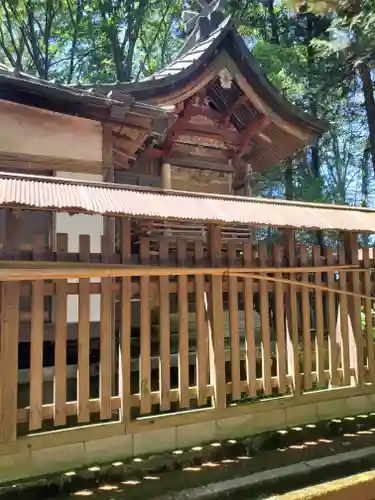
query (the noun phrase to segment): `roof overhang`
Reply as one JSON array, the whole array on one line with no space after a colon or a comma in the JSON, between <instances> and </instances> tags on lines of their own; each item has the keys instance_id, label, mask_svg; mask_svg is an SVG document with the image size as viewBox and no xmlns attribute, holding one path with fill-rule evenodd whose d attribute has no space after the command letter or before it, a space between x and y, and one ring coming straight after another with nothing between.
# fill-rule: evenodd
<instances>
[{"instance_id":1,"label":"roof overhang","mask_svg":"<svg viewBox=\"0 0 375 500\"><path fill-rule=\"evenodd\" d=\"M95 214L110 216L127 216L146 219L189 221L205 223L263 226L284 228L369 232L375 232L375 210L356 207L318 204L217 195L194 194L182 192L100 183L47 177L0 173L0 206L17 209L50 210L60 212Z\"/></svg>"},{"instance_id":2,"label":"roof overhang","mask_svg":"<svg viewBox=\"0 0 375 500\"><path fill-rule=\"evenodd\" d=\"M97 121L121 124L127 119L131 118L132 120L148 118L152 123L152 127L159 135L163 134L175 119L174 114L152 104L137 102L135 97L122 93L121 98L116 98L113 93L107 96L90 90L80 89L39 79L26 74L16 74L5 68L0 66L0 98L6 100L40 108L58 113L77 116Z\"/></svg>"}]
</instances>

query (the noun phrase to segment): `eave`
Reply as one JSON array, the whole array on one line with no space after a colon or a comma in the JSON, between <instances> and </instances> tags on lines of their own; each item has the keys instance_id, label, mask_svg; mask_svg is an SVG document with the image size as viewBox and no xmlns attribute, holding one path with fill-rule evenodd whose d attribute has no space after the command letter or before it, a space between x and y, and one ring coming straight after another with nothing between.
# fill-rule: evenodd
<instances>
[{"instance_id":1,"label":"eave","mask_svg":"<svg viewBox=\"0 0 375 500\"><path fill-rule=\"evenodd\" d=\"M46 81L23 73L16 74L4 67L0 67L0 99L6 100L59 113L86 118L97 121L122 125L135 123L140 119L146 119L150 121L151 129L158 136L163 135L175 118L174 114L166 111L159 107L151 104L137 102L135 98L122 93L121 99L117 99L113 96L104 96L103 94Z\"/></svg>"}]
</instances>

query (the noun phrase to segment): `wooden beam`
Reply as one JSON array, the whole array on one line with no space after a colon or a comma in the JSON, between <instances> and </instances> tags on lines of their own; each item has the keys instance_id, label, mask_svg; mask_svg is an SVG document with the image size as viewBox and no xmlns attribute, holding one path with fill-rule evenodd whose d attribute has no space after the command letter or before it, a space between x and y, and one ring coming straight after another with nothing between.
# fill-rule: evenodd
<instances>
[{"instance_id":1,"label":"wooden beam","mask_svg":"<svg viewBox=\"0 0 375 500\"><path fill-rule=\"evenodd\" d=\"M194 156L188 157L181 155L172 155L168 159L168 163L174 166L181 166L198 169L215 171L222 172L233 172L233 169L231 165L227 163L218 163L210 161L210 157Z\"/></svg>"},{"instance_id":2,"label":"wooden beam","mask_svg":"<svg viewBox=\"0 0 375 500\"><path fill-rule=\"evenodd\" d=\"M248 101L248 97L246 95L242 95L228 108L224 116L223 121L224 124L228 124L232 115L238 108L240 106L244 104Z\"/></svg>"},{"instance_id":3,"label":"wooden beam","mask_svg":"<svg viewBox=\"0 0 375 500\"><path fill-rule=\"evenodd\" d=\"M190 118L188 111L188 106L186 103L184 109L180 114L176 122L172 125L167 134L163 144L163 153L166 157L169 154L172 148L174 140L181 134L188 122Z\"/></svg>"},{"instance_id":4,"label":"wooden beam","mask_svg":"<svg viewBox=\"0 0 375 500\"><path fill-rule=\"evenodd\" d=\"M240 144L237 155L237 159L242 157L246 151L252 138L264 129L270 123L270 119L266 116L263 116L262 118L250 124L247 129L243 130L241 133L241 137Z\"/></svg>"}]
</instances>

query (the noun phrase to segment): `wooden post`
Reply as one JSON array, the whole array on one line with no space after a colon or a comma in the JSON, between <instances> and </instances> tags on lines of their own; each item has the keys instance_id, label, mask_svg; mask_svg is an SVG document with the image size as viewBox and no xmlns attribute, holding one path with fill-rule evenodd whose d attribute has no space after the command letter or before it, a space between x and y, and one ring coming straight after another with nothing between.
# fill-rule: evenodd
<instances>
[{"instance_id":1,"label":"wooden post","mask_svg":"<svg viewBox=\"0 0 375 500\"><path fill-rule=\"evenodd\" d=\"M140 405L140 414L146 414L151 413L151 330L151 313L150 309L151 301L150 278L148 275L140 277L140 381L140 394L141 398ZM141 264L146 265L150 265L150 241L145 237L140 239L140 256Z\"/></svg>"},{"instance_id":2,"label":"wooden post","mask_svg":"<svg viewBox=\"0 0 375 500\"><path fill-rule=\"evenodd\" d=\"M336 298L334 292L327 292L328 320L328 336L329 358L330 384L331 387L339 386L338 361L337 336L336 320L337 316L336 311ZM326 262L327 266L332 266L334 262L333 252L333 248L326 248ZM327 272L327 286L333 290L335 284L333 272Z\"/></svg>"},{"instance_id":3,"label":"wooden post","mask_svg":"<svg viewBox=\"0 0 375 500\"><path fill-rule=\"evenodd\" d=\"M259 284L260 309L261 325L261 336L262 364L262 368L263 390L265 395L272 395L271 367L272 365L271 352L270 335L269 312L268 282L262 279ZM266 267L268 258L267 248L264 243L259 243L258 247L259 257L259 263L260 267ZM264 276L266 275L262 274L260 275Z\"/></svg>"},{"instance_id":4,"label":"wooden post","mask_svg":"<svg viewBox=\"0 0 375 500\"><path fill-rule=\"evenodd\" d=\"M17 404L18 370L18 351L19 329L19 308L20 286L19 282L3 282L1 285L1 302L0 345L0 443L7 443L15 440L17 432Z\"/></svg>"},{"instance_id":5,"label":"wooden post","mask_svg":"<svg viewBox=\"0 0 375 500\"><path fill-rule=\"evenodd\" d=\"M178 303L179 325L178 356L179 388L180 408L189 408L189 336L188 313L188 276L180 276L177 278L178 292ZM177 260L180 267L186 266L186 259L187 253L186 244L186 240L180 238L177 242Z\"/></svg>"},{"instance_id":6,"label":"wooden post","mask_svg":"<svg viewBox=\"0 0 375 500\"><path fill-rule=\"evenodd\" d=\"M230 332L231 354L231 360L232 398L235 402L241 399L241 389L240 366L240 341L238 319L238 280L235 276L229 278L229 314ZM228 243L228 264L231 268L236 266L236 254L237 250L235 241L231 240Z\"/></svg>"},{"instance_id":7,"label":"wooden post","mask_svg":"<svg viewBox=\"0 0 375 500\"><path fill-rule=\"evenodd\" d=\"M254 305L253 280L250 278L244 278L244 286L243 290L244 304L245 328L246 354L246 368L248 395L251 397L256 397L257 393L256 378L256 349L255 340L254 317ZM252 267L253 263L253 255L251 241L245 241L243 245L243 255L244 267Z\"/></svg>"},{"instance_id":8,"label":"wooden post","mask_svg":"<svg viewBox=\"0 0 375 500\"><path fill-rule=\"evenodd\" d=\"M103 180L106 182L115 183L115 177L113 163L113 147L112 124L103 124L102 137L102 158ZM116 221L114 217L104 217L103 224L103 241L105 246L106 256L109 257L115 253L116 243ZM115 325L113 320L115 309L115 298L112 294L112 313L108 322L108 335L111 335L111 352L113 359L117 353L116 346ZM111 392L115 390L117 379L117 363L119 360L114 359L111 368L112 382L111 380L112 390ZM107 280L108 288L113 280Z\"/></svg>"},{"instance_id":9,"label":"wooden post","mask_svg":"<svg viewBox=\"0 0 375 500\"><path fill-rule=\"evenodd\" d=\"M279 393L282 394L286 392L287 385L286 376L286 346L285 323L284 296L284 291L283 284L275 282L275 308L276 322L275 329L276 327L277 355L277 372ZM274 263L276 267L282 267L282 250L280 245L275 244L273 247ZM282 277L281 273L275 273L275 278L280 278Z\"/></svg>"},{"instance_id":10,"label":"wooden post","mask_svg":"<svg viewBox=\"0 0 375 500\"><path fill-rule=\"evenodd\" d=\"M325 356L324 333L324 323L323 300L322 290L316 289L314 293L315 303L315 318L316 328L315 341L316 363L317 380L320 388L324 388L326 384L325 371ZM321 255L322 247L318 246L313 246L313 262L314 266L319 267L321 266ZM314 273L315 277L315 285L321 286L322 282L322 273L317 271Z\"/></svg>"},{"instance_id":11,"label":"wooden post","mask_svg":"<svg viewBox=\"0 0 375 500\"><path fill-rule=\"evenodd\" d=\"M195 275L195 292L196 314L196 367L198 394L198 405L202 405L206 404L206 396L208 381L208 344L207 340L209 336L208 332L211 330L206 307L207 303L206 284L204 275ZM197 267L204 265L204 249L202 240L196 240L194 248L194 262Z\"/></svg>"},{"instance_id":12,"label":"wooden post","mask_svg":"<svg viewBox=\"0 0 375 500\"><path fill-rule=\"evenodd\" d=\"M160 303L159 312L159 337L160 347L159 370L160 409L162 411L169 411L171 406L170 401L170 390L171 386L170 379L171 370L170 365L171 350L170 339L170 299L169 286L170 282L168 276L160 276L159 281L159 299ZM169 262L169 247L168 240L164 239L160 241L159 252L159 262L161 266L168 266Z\"/></svg>"},{"instance_id":13,"label":"wooden post","mask_svg":"<svg viewBox=\"0 0 375 500\"><path fill-rule=\"evenodd\" d=\"M310 310L310 290L306 287L301 287L302 317L303 343L303 361L304 383L304 390L312 390L312 356L311 333ZM300 245L300 261L302 267L308 265L308 249L306 245ZM308 283L308 273L302 273L301 281L306 284Z\"/></svg>"},{"instance_id":14,"label":"wooden post","mask_svg":"<svg viewBox=\"0 0 375 500\"><path fill-rule=\"evenodd\" d=\"M56 426L66 425L66 418L65 405L67 397L67 376L66 378L67 369L66 357L67 347L67 280L60 279L55 281L56 291L54 301L54 318L55 340L55 362L54 385L54 421ZM56 250L58 259L61 254L67 253L68 249L68 239L67 234L58 234L56 237Z\"/></svg>"},{"instance_id":15,"label":"wooden post","mask_svg":"<svg viewBox=\"0 0 375 500\"><path fill-rule=\"evenodd\" d=\"M348 310L350 321L348 331L350 366L355 371L355 379L353 382L359 385L363 385L364 381L364 347L361 322L361 299L358 297L348 296ZM354 265L358 265L358 254L357 235L354 233L345 233L344 238L344 243L347 263ZM358 272L350 272L348 275L348 290L358 294L360 291L360 280Z\"/></svg>"},{"instance_id":16,"label":"wooden post","mask_svg":"<svg viewBox=\"0 0 375 500\"><path fill-rule=\"evenodd\" d=\"M367 357L368 367L370 380L373 381L375 380L375 368L374 345L373 331L372 312L372 299L366 299L364 303L365 316L366 320L366 335ZM370 250L368 247L363 249L363 265L366 270L362 275L363 279L364 292L366 296L371 296L371 291Z\"/></svg>"},{"instance_id":17,"label":"wooden post","mask_svg":"<svg viewBox=\"0 0 375 500\"><path fill-rule=\"evenodd\" d=\"M349 342L348 338L349 332L348 299L345 294L340 294L340 299L338 317L336 328L337 334L337 338L340 348L341 364L343 375L343 384L347 386L351 384L350 367ZM345 271L341 270L339 274L339 289L343 291L347 291L347 274ZM344 248L341 244L338 250L339 260L339 265L346 265L346 257Z\"/></svg>"},{"instance_id":18,"label":"wooden post","mask_svg":"<svg viewBox=\"0 0 375 500\"><path fill-rule=\"evenodd\" d=\"M78 400L78 422L85 423L90 420L89 402L90 396L90 367L89 363L90 351L90 302L91 298L90 291L90 278L79 279L78 286L79 293L78 298L78 378L77 382ZM85 262L89 262L90 258L90 235L79 235L79 253L80 261Z\"/></svg>"},{"instance_id":19,"label":"wooden post","mask_svg":"<svg viewBox=\"0 0 375 500\"><path fill-rule=\"evenodd\" d=\"M32 431L41 429L43 420L42 416L43 396L43 351L44 329L44 281L40 280L35 280L32 284L31 325L30 368L30 402L29 425L29 430ZM34 247L33 260L39 260L37 255L43 252L43 235L38 235Z\"/></svg>"},{"instance_id":20,"label":"wooden post","mask_svg":"<svg viewBox=\"0 0 375 500\"><path fill-rule=\"evenodd\" d=\"M221 276L211 276L211 285L209 307L211 328L210 335L210 358L211 382L214 387L214 404L216 408L221 409L226 407L225 363L224 326L223 301L223 285ZM212 267L220 266L222 261L221 236L221 232L219 226L209 225L209 251Z\"/></svg>"},{"instance_id":21,"label":"wooden post","mask_svg":"<svg viewBox=\"0 0 375 500\"><path fill-rule=\"evenodd\" d=\"M162 166L161 170L162 186L163 189L171 189L171 165L167 163L163 163Z\"/></svg>"},{"instance_id":22,"label":"wooden post","mask_svg":"<svg viewBox=\"0 0 375 500\"><path fill-rule=\"evenodd\" d=\"M131 277L123 277L121 280L122 285L121 290L121 320L119 364L119 391L121 399L121 417L123 422L129 421L131 416L131 407L130 403L131 389L131 355L130 351L131 343ZM122 218L121 237L121 255L123 264L129 264L131 261L131 220L128 218Z\"/></svg>"},{"instance_id":23,"label":"wooden post","mask_svg":"<svg viewBox=\"0 0 375 500\"><path fill-rule=\"evenodd\" d=\"M293 392L294 396L299 396L301 392L301 385L299 359L299 340L296 291L296 285L290 285L287 287L286 298L287 328L287 361L288 371L292 378ZM295 266L295 247L294 230L284 230L285 244L285 253L290 267ZM295 274L290 274L290 280L295 280Z\"/></svg>"}]
</instances>

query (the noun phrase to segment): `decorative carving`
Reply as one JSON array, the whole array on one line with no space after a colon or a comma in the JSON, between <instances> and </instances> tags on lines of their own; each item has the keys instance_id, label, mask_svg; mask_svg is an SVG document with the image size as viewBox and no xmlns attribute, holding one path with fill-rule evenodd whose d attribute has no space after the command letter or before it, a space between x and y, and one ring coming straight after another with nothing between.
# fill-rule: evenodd
<instances>
[{"instance_id":1,"label":"decorative carving","mask_svg":"<svg viewBox=\"0 0 375 500\"><path fill-rule=\"evenodd\" d=\"M231 74L227 68L222 68L224 69L220 70L219 75L220 83L223 89L230 89L232 85L233 79L233 78Z\"/></svg>"},{"instance_id":2,"label":"decorative carving","mask_svg":"<svg viewBox=\"0 0 375 500\"><path fill-rule=\"evenodd\" d=\"M212 178L212 177L211 173L206 171L200 170L196 169L198 170L191 170L190 176L192 181L196 182L200 184L207 185L211 182Z\"/></svg>"},{"instance_id":3,"label":"decorative carving","mask_svg":"<svg viewBox=\"0 0 375 500\"><path fill-rule=\"evenodd\" d=\"M202 114L203 115L198 115L194 116L191 118L189 123L195 124L198 125L214 125L215 123L214 121L207 117ZM203 113L204 113L203 109L202 112Z\"/></svg>"},{"instance_id":4,"label":"decorative carving","mask_svg":"<svg viewBox=\"0 0 375 500\"><path fill-rule=\"evenodd\" d=\"M196 136L185 135L181 135L178 139L178 141L177 142L186 144L190 144L209 147L228 150L228 147L224 142L217 140L209 138L203 138Z\"/></svg>"}]
</instances>

